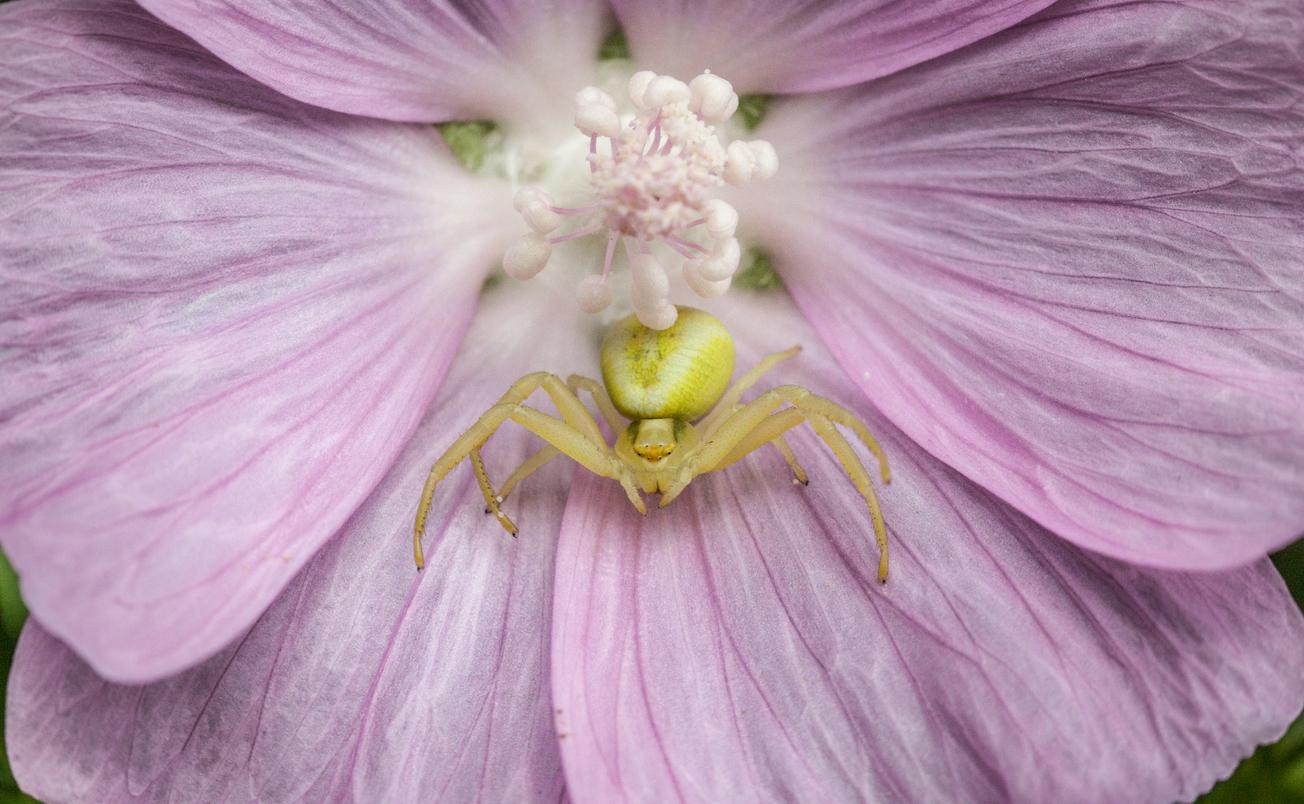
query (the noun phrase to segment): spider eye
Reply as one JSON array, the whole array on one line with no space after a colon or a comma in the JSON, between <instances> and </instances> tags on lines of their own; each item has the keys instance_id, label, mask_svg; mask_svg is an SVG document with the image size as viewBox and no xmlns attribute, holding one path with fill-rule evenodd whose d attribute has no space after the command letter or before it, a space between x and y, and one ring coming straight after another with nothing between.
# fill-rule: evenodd
<instances>
[{"instance_id":1,"label":"spider eye","mask_svg":"<svg viewBox=\"0 0 1304 804\"><path fill-rule=\"evenodd\" d=\"M654 463L662 460L675 451L677 444L674 420L668 419L647 419L634 422L631 426L631 445L635 453L644 459Z\"/></svg>"},{"instance_id":2,"label":"spider eye","mask_svg":"<svg viewBox=\"0 0 1304 804\"><path fill-rule=\"evenodd\" d=\"M662 460L674 451L676 445L673 443L655 442L657 443L639 443L634 446L635 452L645 459L653 462L657 462Z\"/></svg>"}]
</instances>

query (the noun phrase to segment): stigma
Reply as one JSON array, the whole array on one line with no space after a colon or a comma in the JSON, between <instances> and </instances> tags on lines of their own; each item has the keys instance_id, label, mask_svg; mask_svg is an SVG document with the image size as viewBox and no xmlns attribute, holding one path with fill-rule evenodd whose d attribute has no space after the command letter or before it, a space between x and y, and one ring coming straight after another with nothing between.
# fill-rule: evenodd
<instances>
[{"instance_id":1,"label":"stigma","mask_svg":"<svg viewBox=\"0 0 1304 804\"><path fill-rule=\"evenodd\" d=\"M677 309L670 301L670 268L680 270L687 285L702 298L716 298L727 291L741 260L736 209L716 195L726 184L739 186L774 175L779 164L774 148L764 140L724 142L721 131L737 110L740 100L728 81L707 71L688 82L642 70L630 77L625 114L610 93L588 86L575 95L575 125L588 140L588 192L562 205L541 187L527 186L516 191L514 206L530 230L507 249L502 263L506 274L520 280L530 279L545 268L556 244L589 237L605 239L604 259L599 269L579 283L576 300L584 311L597 314L612 304L611 272L622 251L630 271L629 303L641 324L660 331L676 323Z\"/></svg>"}]
</instances>

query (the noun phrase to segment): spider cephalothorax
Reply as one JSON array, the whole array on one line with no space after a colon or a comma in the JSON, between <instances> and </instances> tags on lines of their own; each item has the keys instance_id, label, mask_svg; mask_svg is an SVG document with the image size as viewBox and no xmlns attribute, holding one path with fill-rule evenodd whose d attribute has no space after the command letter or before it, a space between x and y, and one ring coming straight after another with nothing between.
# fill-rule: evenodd
<instances>
[{"instance_id":1,"label":"spider cephalothorax","mask_svg":"<svg viewBox=\"0 0 1304 804\"><path fill-rule=\"evenodd\" d=\"M563 453L597 475L618 481L639 513L647 513L640 493L661 493L660 506L669 505L697 475L723 469L770 442L782 453L798 483L809 481L782 434L807 421L833 453L867 503L880 553L878 580L886 581L888 564L887 534L867 469L836 425L850 429L877 459L883 482L891 481L886 457L864 423L846 408L795 385L780 385L743 404L740 397L779 363L798 354L800 346L769 355L731 386L735 354L732 338L719 320L700 310L680 306L675 324L661 331L647 328L632 315L614 325L603 340L601 354L603 383L574 374L564 382L556 375L538 371L521 378L433 464L425 486L414 524L414 551L418 570L424 565L421 538L436 485L460 462L469 456L488 511L514 536L518 528L499 506L517 484L559 454ZM496 492L488 477L480 453L481 445L509 418L548 443L525 460ZM542 387L561 414L559 419L524 404L525 399ZM595 418L578 398L580 392L588 392L616 440L608 445Z\"/></svg>"}]
</instances>

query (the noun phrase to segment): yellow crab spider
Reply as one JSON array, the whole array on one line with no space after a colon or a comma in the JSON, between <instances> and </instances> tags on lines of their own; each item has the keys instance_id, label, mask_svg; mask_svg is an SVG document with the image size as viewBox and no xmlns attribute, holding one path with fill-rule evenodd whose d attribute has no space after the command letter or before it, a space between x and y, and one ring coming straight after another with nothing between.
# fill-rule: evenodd
<instances>
[{"instance_id":1,"label":"yellow crab spider","mask_svg":"<svg viewBox=\"0 0 1304 804\"><path fill-rule=\"evenodd\" d=\"M600 346L603 383L573 374L565 383L556 375L539 371L522 377L433 463L414 519L413 546L417 569L425 566L421 541L436 485L462 461L469 457L488 512L514 537L518 528L499 506L518 484L557 455L564 454L595 474L618 481L639 514L647 514L640 492L661 494L660 507L670 504L696 476L726 468L765 444L774 444L786 459L796 482L807 484L806 474L782 436L805 420L833 453L867 505L879 551L878 580L885 583L888 570L887 533L869 473L837 426L850 430L876 458L883 483L891 482L887 459L865 424L846 408L795 385L780 385L743 404L740 397L772 369L801 351L799 345L768 356L730 387L735 361L735 343L721 321L701 310L680 306L675 323L664 331L647 328L632 315L612 326ZM487 474L479 449L509 418L548 443L525 460L496 492ZM560 419L526 405L525 399L542 387L560 413ZM587 392L616 439L609 446L595 420L578 396Z\"/></svg>"}]
</instances>

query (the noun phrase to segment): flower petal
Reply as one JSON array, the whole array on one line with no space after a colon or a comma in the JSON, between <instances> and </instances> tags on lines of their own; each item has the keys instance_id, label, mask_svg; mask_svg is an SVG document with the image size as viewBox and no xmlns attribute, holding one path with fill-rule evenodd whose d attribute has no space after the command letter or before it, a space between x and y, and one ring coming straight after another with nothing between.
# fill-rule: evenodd
<instances>
[{"instance_id":1,"label":"flower petal","mask_svg":"<svg viewBox=\"0 0 1304 804\"><path fill-rule=\"evenodd\" d=\"M605 5L597 0L482 0L473 4L372 0L362 9L346 4L274 0L252 4L222 0L141 0L141 5L191 37L230 64L263 83L300 100L334 110L387 119L428 122L455 119L517 119L541 110L534 106L562 102L567 125L572 94L589 79L603 33Z\"/></svg>"},{"instance_id":2,"label":"flower petal","mask_svg":"<svg viewBox=\"0 0 1304 804\"><path fill-rule=\"evenodd\" d=\"M1050 5L1053 0L916 0L908 3L895 0L859 0L855 2L800 2L763 0L741 3L736 0L612 0L639 66L689 78L708 68L727 78L742 92L802 92L845 87L895 72L957 49L1003 29Z\"/></svg>"},{"instance_id":3,"label":"flower petal","mask_svg":"<svg viewBox=\"0 0 1304 804\"><path fill-rule=\"evenodd\" d=\"M430 129L347 117L300 104L251 82L136 8L54 2L6 4L0 14L0 265L5 266L0 304L0 534L34 616L110 679L139 681L161 677L208 657L244 630L378 483L421 417L459 343L486 267L492 227L470 238L468 216L481 201Z\"/></svg>"},{"instance_id":4,"label":"flower petal","mask_svg":"<svg viewBox=\"0 0 1304 804\"><path fill-rule=\"evenodd\" d=\"M1239 566L1300 535L1304 524L1304 289L1298 268L1304 260L1304 174L1298 156L1304 146L1304 14L1298 4L1067 3L983 44L859 91L799 101L773 111L763 130L785 160L765 208L743 211L777 234L784 280L845 369L894 423L932 453L1060 535L1118 558L1152 565L1206 569Z\"/></svg>"},{"instance_id":5,"label":"flower petal","mask_svg":"<svg viewBox=\"0 0 1304 804\"><path fill-rule=\"evenodd\" d=\"M50 801L106 801L133 797L173 801L470 801L557 801L563 782L546 678L554 549L570 467L559 460L534 476L507 502L522 531L513 541L485 513L469 467L460 467L439 487L429 521L426 571L415 572L409 543L413 515L430 462L505 390L511 380L531 369L569 370L593 348L565 337L537 338L554 316L533 288L489 294L433 410L381 486L331 543L311 561L243 639L195 669L146 687L107 683L39 626L29 625L20 642L9 692L7 716L13 769L25 790ZM490 475L502 479L532 441L510 423L486 447Z\"/></svg>"},{"instance_id":6,"label":"flower petal","mask_svg":"<svg viewBox=\"0 0 1304 804\"><path fill-rule=\"evenodd\" d=\"M883 440L894 474L881 496L892 539L891 579L882 587L873 578L877 556L864 506L841 469L804 427L791 440L812 481L807 489L793 485L777 451L761 452L694 484L672 505L640 520L612 483L581 476L567 508L557 558L552 674L567 786L575 800L728 800L744 789L759 800L1030 801L1168 801L1191 798L1230 770L1255 744L1280 735L1304 699L1304 620L1268 561L1223 574L1188 574L1137 568L1081 550L1048 533L918 449L859 400L854 406ZM801 343L808 348L772 381L798 381L839 401L859 396L783 298L773 302L747 300L728 308L745 367L763 352Z\"/></svg>"}]
</instances>

